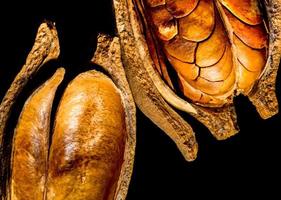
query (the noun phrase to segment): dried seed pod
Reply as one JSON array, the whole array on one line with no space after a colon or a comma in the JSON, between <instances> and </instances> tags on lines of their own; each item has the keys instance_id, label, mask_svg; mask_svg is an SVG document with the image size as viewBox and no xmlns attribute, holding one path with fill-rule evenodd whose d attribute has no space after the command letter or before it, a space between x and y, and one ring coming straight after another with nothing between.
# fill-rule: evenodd
<instances>
[{"instance_id":1,"label":"dried seed pod","mask_svg":"<svg viewBox=\"0 0 281 200\"><path fill-rule=\"evenodd\" d=\"M126 197L132 173L134 163L134 159L136 142L136 110L134 100L127 80L122 61L121 56L121 52L119 40L117 37L113 38L109 37L110 36L100 34L98 37L98 43L96 51L94 56L92 62L101 66L110 76L117 87L120 91L122 95L122 100L124 107L125 111L126 125L126 140L125 145L124 156L123 161L115 194L114 195L114 199L119 200L124 200Z\"/></svg>"},{"instance_id":2,"label":"dried seed pod","mask_svg":"<svg viewBox=\"0 0 281 200\"><path fill-rule=\"evenodd\" d=\"M80 74L69 86L60 104L57 114L51 148L48 145L51 107L55 92L63 77L64 70L59 69L53 77L38 89L34 93L25 104L16 129L13 144L13 154L11 158L11 169L8 169L8 159L0 157L6 162L2 162L1 170L12 174L10 180L1 176L1 199L109 199L120 200L126 198L133 167L136 141L136 111L133 99L122 64L120 46L117 38L112 39L106 36L100 36L96 53L93 61L102 67L109 74L110 78L100 72L91 71ZM45 62L43 55L45 47L50 49L54 48L54 52L59 53L58 40L49 47L37 43L26 61L34 65L26 64L15 80L5 98L9 100L8 103L3 103L3 113L4 130L10 109L15 101L11 97L16 98L26 83L38 68L37 61ZM40 41L48 42L44 35L40 30ZM78 179L80 183L76 184ZM61 184L63 182L69 185Z\"/></svg>"},{"instance_id":3,"label":"dried seed pod","mask_svg":"<svg viewBox=\"0 0 281 200\"><path fill-rule=\"evenodd\" d=\"M235 109L233 105L233 98L240 93L249 97L263 118L267 118L279 112L275 92L275 81L280 59L281 45L280 28L281 24L280 17L281 4L280 0L271 0L264 3L265 9L261 10L259 0L243 0L234 1L226 0L202 0L194 1L182 0L178 1L170 0L157 1L149 0L113 0L118 34L120 41L125 70L136 102L140 109L173 139L187 160L193 160L196 155L196 142L191 128L183 130L188 125L185 120L175 113L170 105L176 108L189 113L205 125L217 139L225 139L238 132ZM263 11L267 14L269 20L263 15Z\"/></svg>"},{"instance_id":4,"label":"dried seed pod","mask_svg":"<svg viewBox=\"0 0 281 200\"><path fill-rule=\"evenodd\" d=\"M4 130L11 108L17 97L20 93L28 81L45 63L51 60L58 58L60 51L59 42L58 38L57 31L53 23L49 22L44 22L46 23L42 23L38 29L34 44L31 50L26 59L26 63L25 64L15 78L6 94L3 99L0 106L0 140L2 140Z\"/></svg>"},{"instance_id":5,"label":"dried seed pod","mask_svg":"<svg viewBox=\"0 0 281 200\"><path fill-rule=\"evenodd\" d=\"M5 170L7 165L5 157L3 151L4 151L3 146L4 142L5 128L12 108L17 98L27 83L45 63L51 60L58 58L60 51L58 36L56 28L53 23L49 22L43 22L38 29L34 44L30 52L27 57L24 65L20 71L15 78L10 87L3 98L0 107L0 174L0 181L1 185L0 192L0 196L4 196L4 185L6 174Z\"/></svg>"},{"instance_id":6,"label":"dried seed pod","mask_svg":"<svg viewBox=\"0 0 281 200\"><path fill-rule=\"evenodd\" d=\"M64 69L60 67L52 77L32 94L26 102L20 116L15 132L13 146L13 150L11 162L11 170L12 175L10 185L10 199L26 199L33 200L44 199L44 190L46 182L46 177L49 141L50 119L52 105L56 90L63 78L64 74Z\"/></svg>"},{"instance_id":7,"label":"dried seed pod","mask_svg":"<svg viewBox=\"0 0 281 200\"><path fill-rule=\"evenodd\" d=\"M111 65L117 70L112 73L120 77L115 85L112 80L102 73L94 70L80 74L68 85L60 102L56 115L54 130L50 149L49 144L50 115L52 103L56 89L63 77L64 69L59 69L53 77L33 93L26 103L21 114L15 133L15 138L13 144L12 169L12 177L10 182L9 199L110 199L125 199L132 171L135 145L135 109L130 92L125 90L129 88L124 78L125 72L115 64ZM109 50L99 46L99 52L104 52ZM121 62L117 62L121 68Z\"/></svg>"}]
</instances>

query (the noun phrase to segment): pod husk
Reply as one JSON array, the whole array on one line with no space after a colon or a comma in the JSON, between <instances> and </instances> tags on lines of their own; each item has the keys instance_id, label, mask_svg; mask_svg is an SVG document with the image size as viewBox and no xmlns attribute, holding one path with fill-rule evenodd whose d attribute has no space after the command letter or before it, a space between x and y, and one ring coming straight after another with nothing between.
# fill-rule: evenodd
<instances>
[{"instance_id":1,"label":"pod husk","mask_svg":"<svg viewBox=\"0 0 281 200\"><path fill-rule=\"evenodd\" d=\"M121 169L114 198L120 200L126 198L127 193L132 173L134 161L136 138L136 110L134 102L128 82L127 82L121 59L121 52L118 38L111 38L104 35L100 35L98 41L98 48L92 61L105 69L112 79L114 83L120 91L123 105L124 105L126 118L126 133L127 131L125 147L124 160ZM49 23L44 23L39 27L35 43L26 60L26 63L15 79L3 100L1 107L1 128L2 132L1 139L2 139L10 111L15 102L15 100L29 80L33 77L43 64L52 59L56 59L59 55L60 49L56 30L54 26L48 22ZM1 155L1 160L3 160L1 167L1 199L6 199L6 187L3 174L6 172L8 166L5 159ZM2 140L1 147L2 148L3 141Z\"/></svg>"},{"instance_id":2,"label":"pod husk","mask_svg":"<svg viewBox=\"0 0 281 200\"><path fill-rule=\"evenodd\" d=\"M266 8L267 16L269 23L269 34L270 38L269 47L269 57L265 69L262 76L252 92L249 96L250 100L256 108L260 116L264 119L270 118L271 117L278 113L279 109L278 103L275 90L276 90L276 79L280 61L281 53L281 0L269 0L263 2Z\"/></svg>"},{"instance_id":3,"label":"pod husk","mask_svg":"<svg viewBox=\"0 0 281 200\"><path fill-rule=\"evenodd\" d=\"M185 111L205 125L218 140L224 140L238 133L239 129L237 123L237 118L234 105L230 103L220 108L209 108L196 105L192 103L184 102L167 86L154 69L154 64L150 56L143 30L142 23L145 23L141 17L138 2L134 0L113 0L116 21L117 31L121 46L123 63L127 78L129 83L136 103L140 109L148 117L168 135L172 138L187 161L193 161L196 157L197 149L197 145L193 131L189 124L176 112L174 108ZM267 13L269 21L270 42L269 47L269 57L263 74L258 82L252 91L248 96L253 103L262 118L267 118L272 116L278 112L278 105L275 92L275 81L280 59L281 46L280 39L281 21L280 23L281 0L272 0L265 3Z\"/></svg>"},{"instance_id":4,"label":"pod husk","mask_svg":"<svg viewBox=\"0 0 281 200\"><path fill-rule=\"evenodd\" d=\"M125 200L129 186L130 181L133 169L136 141L136 110L134 100L126 77L121 58L121 52L119 40L117 37L112 38L109 36L102 34L98 36L98 42L96 51L92 59L92 63L99 65L107 72L117 87L120 91L125 111L126 125L127 136L126 137L124 156L124 161L121 167L121 171L118 179L116 191L114 196L114 200Z\"/></svg>"},{"instance_id":5,"label":"pod husk","mask_svg":"<svg viewBox=\"0 0 281 200\"><path fill-rule=\"evenodd\" d=\"M60 53L60 49L58 35L55 25L51 22L46 21L39 26L35 40L34 44L26 59L26 61L24 65L13 81L10 87L3 98L0 107L0 187L0 196L3 200L5 197L5 184L7 160L9 160L5 158L3 146L6 135L5 129L10 115L11 110L17 99L17 98L25 86L28 82L45 63L51 60L57 59Z\"/></svg>"}]
</instances>

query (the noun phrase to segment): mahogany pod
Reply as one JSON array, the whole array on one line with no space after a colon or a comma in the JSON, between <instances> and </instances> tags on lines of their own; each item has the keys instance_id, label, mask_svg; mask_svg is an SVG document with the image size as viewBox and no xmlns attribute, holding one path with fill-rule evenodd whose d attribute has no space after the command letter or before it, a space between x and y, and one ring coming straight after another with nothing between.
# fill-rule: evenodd
<instances>
[{"instance_id":1,"label":"mahogany pod","mask_svg":"<svg viewBox=\"0 0 281 200\"><path fill-rule=\"evenodd\" d=\"M56 91L64 76L64 69L58 69L56 73L30 96L26 102L20 115L14 134L14 139L11 144L12 148L11 160L1 157L4 161L2 171L11 175L1 181L1 198L14 200L19 199L95 199L120 200L126 197L133 169L136 139L136 111L134 102L121 60L121 51L115 48L120 46L118 39L100 35L98 39L98 45L93 62L101 66L108 75L94 70L82 73L75 78L67 87L60 101L55 118L54 129L50 126L53 121L51 117L52 106ZM18 76L27 80L18 85L12 83L8 97L17 97L26 83L38 69L32 58L38 59L44 51L38 53L38 47L36 42L36 50L29 55L27 62L35 65L25 65ZM12 99L9 103L6 112L10 110L15 101ZM57 42L55 48L60 50ZM110 55L109 59L102 55ZM18 83L17 77L14 82Z\"/></svg>"},{"instance_id":2,"label":"mahogany pod","mask_svg":"<svg viewBox=\"0 0 281 200\"><path fill-rule=\"evenodd\" d=\"M93 70L79 74L67 87L60 101L56 115L52 139L49 138L50 122L50 115L52 107L52 103L56 89L62 80L64 73L64 69L59 69L52 78L35 91L27 101L20 116L18 124L15 130L11 168L12 174L9 191L9 199L89 199L102 200L125 199L129 184L133 166L135 143L135 110L131 95L128 90L128 85L122 74L122 69L117 67L113 63L112 67L121 72L120 76L116 71L112 73L120 77L116 84L107 76L101 72ZM99 50L107 50L99 46ZM49 148L49 139L51 144Z\"/></svg>"},{"instance_id":3,"label":"mahogany pod","mask_svg":"<svg viewBox=\"0 0 281 200\"><path fill-rule=\"evenodd\" d=\"M239 132L233 100L239 94L247 96L253 103L262 118L269 118L278 112L278 105L275 93L275 82L281 54L280 17L281 4L280 0L272 0L263 2L256 0L239 0L234 2L227 0L172 1L168 0L159 1L147 0L113 0L117 30L117 34L120 40L124 68L136 103L143 113L173 139L186 160L195 160L197 147L193 131L184 118L178 114L177 109L186 112L204 124L218 140L226 139Z\"/></svg>"}]
</instances>

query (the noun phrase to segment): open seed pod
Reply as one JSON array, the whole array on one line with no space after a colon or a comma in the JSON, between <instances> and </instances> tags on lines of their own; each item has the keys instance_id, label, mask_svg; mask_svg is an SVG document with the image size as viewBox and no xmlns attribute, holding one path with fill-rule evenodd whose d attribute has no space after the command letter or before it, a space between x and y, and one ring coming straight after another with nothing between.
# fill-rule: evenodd
<instances>
[{"instance_id":1,"label":"open seed pod","mask_svg":"<svg viewBox=\"0 0 281 200\"><path fill-rule=\"evenodd\" d=\"M127 77L136 103L143 112L157 125L171 137L187 160L195 160L197 151L197 144L192 129L188 124L175 110L180 110L188 113L205 125L218 140L223 140L235 134L239 131L236 119L235 109L233 103L233 98L240 94L247 96L254 105L262 118L269 118L278 112L278 105L275 93L275 81L280 60L281 46L281 18L280 14L281 8L281 0L262 1L254 0L240 0L236 1L226 0L112 0L115 12L117 29L122 51L122 58Z\"/></svg>"},{"instance_id":2,"label":"open seed pod","mask_svg":"<svg viewBox=\"0 0 281 200\"><path fill-rule=\"evenodd\" d=\"M96 63L103 67L108 75L100 71L92 70L80 73L69 83L64 92L60 100L54 119L54 128L51 127L53 104L56 95L56 90L63 80L65 72L63 68L58 68L54 75L33 92L25 103L14 131L11 155L6 155L1 158L2 163L0 172L11 175L1 180L1 199L9 199L13 200L20 199L81 199L120 200L126 198L133 167L135 147L136 116L135 105L125 75L121 61L121 51L112 51L112 46L119 46L118 39L111 40L102 35L99 40L107 41L107 46L99 45L95 54ZM29 80L30 76L34 75L38 66L26 64L18 76L25 80ZM35 53L31 51L25 63L33 63L36 56L41 55L41 51ZM12 85L7 94L19 94L21 91ZM109 60L98 59L104 55L111 55ZM47 34L42 34L39 40L46 41ZM8 114L15 100L9 103L9 110L4 109ZM33 73L23 73L25 66ZM40 28L44 27L47 23L43 23L39 29L38 34L42 33ZM6 134L3 126L3 136L1 147ZM23 88L25 83L18 82L19 87ZM5 114L5 124L9 117ZM51 30L56 31L53 25Z\"/></svg>"}]
</instances>

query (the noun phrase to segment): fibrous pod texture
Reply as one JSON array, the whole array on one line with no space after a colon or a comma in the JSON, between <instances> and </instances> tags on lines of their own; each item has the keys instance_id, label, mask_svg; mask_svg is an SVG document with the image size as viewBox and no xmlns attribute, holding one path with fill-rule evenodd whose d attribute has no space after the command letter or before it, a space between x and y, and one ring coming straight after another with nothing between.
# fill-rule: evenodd
<instances>
[{"instance_id":1,"label":"fibrous pod texture","mask_svg":"<svg viewBox=\"0 0 281 200\"><path fill-rule=\"evenodd\" d=\"M124 162L126 139L127 133L125 108L122 102L122 96L115 84L104 74L94 70L82 73L75 78L68 86L65 90L56 113L54 127L52 135L50 137L50 115L52 107L52 103L57 86L62 80L64 70L60 69L51 79L33 93L26 103L24 107L15 130L15 138L13 144L13 151L11 167L12 173L12 177L10 183L10 199L14 200L41 199L82 199L109 200L117 198L121 171ZM49 145L49 138L52 143Z\"/></svg>"},{"instance_id":2,"label":"fibrous pod texture","mask_svg":"<svg viewBox=\"0 0 281 200\"><path fill-rule=\"evenodd\" d=\"M181 116L177 114L177 110L185 111L203 123L217 139L222 140L236 134L239 130L237 123L235 109L233 103L234 97L241 94L247 96L254 105L262 118L269 118L278 112L278 105L275 93L275 81L280 59L280 28L281 24L280 17L281 4L279 0L264 1L254 0L239 0L235 1L227 0L113 0L114 4L117 28L123 52L124 67L137 104L144 113L173 139L187 160L192 160L196 157L197 147L195 137L191 128Z\"/></svg>"},{"instance_id":3,"label":"fibrous pod texture","mask_svg":"<svg viewBox=\"0 0 281 200\"><path fill-rule=\"evenodd\" d=\"M5 157L1 157L2 162L1 171L7 175L1 177L1 199L6 200L64 200L68 199L121 200L126 198L133 166L135 149L136 113L134 104L121 62L121 51L114 50L115 54L106 60L99 59L103 54L107 55L112 53L111 46L119 46L119 42L104 36L99 38L99 40L107 41L108 46L99 45L94 60L99 65L98 70L92 70L80 73L68 84L62 96L56 92L64 77L65 69L59 68L52 77L35 90L25 102L17 123L10 146L12 150L11 155L6 155L10 151L5 151ZM25 65L15 80L16 84L11 86L6 95L7 99L18 96L27 81L36 70L37 65ZM45 52L40 51L36 48L37 53L31 52L27 62L33 62L35 58L45 56ZM6 114L3 118L6 124L11 108L16 101L12 100L5 107ZM55 99L59 100L59 107L53 106ZM39 39L46 42L46 33ZM10 137L3 131L3 139ZM26 73L26 66L31 69L31 73ZM17 81L19 77L23 78L25 82ZM52 115L54 109L57 109L53 117ZM106 74L101 71L106 71Z\"/></svg>"}]
</instances>

